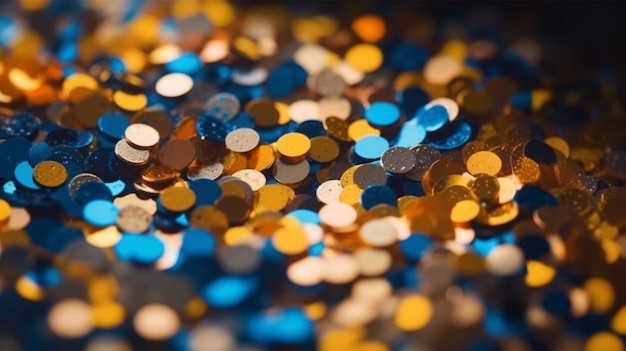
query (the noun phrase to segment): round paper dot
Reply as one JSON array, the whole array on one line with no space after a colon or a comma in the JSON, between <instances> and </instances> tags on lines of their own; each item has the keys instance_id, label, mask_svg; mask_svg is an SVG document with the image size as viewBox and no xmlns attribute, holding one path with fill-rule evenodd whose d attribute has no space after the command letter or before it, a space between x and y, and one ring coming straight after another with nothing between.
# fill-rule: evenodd
<instances>
[{"instance_id":1,"label":"round paper dot","mask_svg":"<svg viewBox=\"0 0 626 351\"><path fill-rule=\"evenodd\" d=\"M126 128L124 135L126 140L131 144L139 148L149 148L157 145L160 139L159 132L153 127L149 125L140 123L134 123Z\"/></svg>"},{"instance_id":2,"label":"round paper dot","mask_svg":"<svg viewBox=\"0 0 626 351\"><path fill-rule=\"evenodd\" d=\"M84 220L90 224L95 226L102 227L112 225L116 223L119 213L119 209L113 202L105 200L93 200L86 204L83 210L83 216Z\"/></svg>"},{"instance_id":3,"label":"round paper dot","mask_svg":"<svg viewBox=\"0 0 626 351\"><path fill-rule=\"evenodd\" d=\"M155 85L155 89L158 94L164 97L169 98L173 98L181 96L186 94L192 89L193 85L193 79L186 74L182 73L169 73L159 78Z\"/></svg>"}]
</instances>

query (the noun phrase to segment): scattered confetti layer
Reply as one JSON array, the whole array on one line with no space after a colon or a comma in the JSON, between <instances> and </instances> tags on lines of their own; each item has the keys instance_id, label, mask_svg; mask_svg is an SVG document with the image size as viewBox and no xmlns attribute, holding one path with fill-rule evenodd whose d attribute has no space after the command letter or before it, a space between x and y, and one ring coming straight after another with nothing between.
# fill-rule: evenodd
<instances>
[{"instance_id":1,"label":"scattered confetti layer","mask_svg":"<svg viewBox=\"0 0 626 351\"><path fill-rule=\"evenodd\" d=\"M605 67L586 67L567 80L543 64L544 45L534 37L502 40L478 13L456 22L417 12L366 11L366 7L344 14L307 11L306 6L185 0L152 2L23 0L0 5L0 350L177 350L227 351L244 350L397 351L414 350L548 350L622 351L626 349L626 187L626 121L618 86Z\"/></svg>"}]
</instances>

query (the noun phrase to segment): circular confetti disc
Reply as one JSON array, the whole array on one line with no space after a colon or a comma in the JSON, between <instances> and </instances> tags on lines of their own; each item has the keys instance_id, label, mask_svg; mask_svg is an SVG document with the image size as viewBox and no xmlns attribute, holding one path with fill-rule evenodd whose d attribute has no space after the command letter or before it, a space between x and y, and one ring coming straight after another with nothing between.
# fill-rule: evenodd
<instances>
[{"instance_id":1,"label":"circular confetti disc","mask_svg":"<svg viewBox=\"0 0 626 351\"><path fill-rule=\"evenodd\" d=\"M340 152L340 148L336 141L329 137L325 136L319 136L311 139L311 149L309 155L311 160L322 163L326 163L330 162L334 160L338 157Z\"/></svg>"},{"instance_id":2,"label":"circular confetti disc","mask_svg":"<svg viewBox=\"0 0 626 351\"><path fill-rule=\"evenodd\" d=\"M92 225L99 227L103 227L115 224L119 213L119 209L113 202L105 200L93 200L86 204L83 210L83 217L85 221Z\"/></svg>"},{"instance_id":3,"label":"circular confetti disc","mask_svg":"<svg viewBox=\"0 0 626 351\"><path fill-rule=\"evenodd\" d=\"M376 127L381 127L390 126L394 124L400 120L401 114L400 109L394 104L387 102L375 102L368 107L365 111L365 117L368 123Z\"/></svg>"},{"instance_id":4,"label":"circular confetti disc","mask_svg":"<svg viewBox=\"0 0 626 351\"><path fill-rule=\"evenodd\" d=\"M182 73L170 73L165 75L158 79L155 85L155 89L158 94L164 97L169 98L174 98L182 96L189 92L193 86L193 81L191 77L186 74Z\"/></svg>"},{"instance_id":5,"label":"circular confetti disc","mask_svg":"<svg viewBox=\"0 0 626 351\"><path fill-rule=\"evenodd\" d=\"M276 144L276 148L280 154L288 158L299 158L303 157L307 155L311 147L311 141L306 135L299 133L295 133L286 134L279 138Z\"/></svg>"},{"instance_id":6,"label":"circular confetti disc","mask_svg":"<svg viewBox=\"0 0 626 351\"><path fill-rule=\"evenodd\" d=\"M502 168L502 160L495 153L487 151L478 151L470 156L467 161L466 165L468 172L472 174L472 175L485 174L492 176L496 176Z\"/></svg>"},{"instance_id":7,"label":"circular confetti disc","mask_svg":"<svg viewBox=\"0 0 626 351\"><path fill-rule=\"evenodd\" d=\"M250 151L257 147L260 141L260 137L258 133L253 129L249 128L239 128L232 131L226 136L225 143L227 148L233 151L242 153Z\"/></svg>"},{"instance_id":8,"label":"circular confetti disc","mask_svg":"<svg viewBox=\"0 0 626 351\"><path fill-rule=\"evenodd\" d=\"M118 227L121 231L132 233L143 233L149 230L152 220L152 215L140 206L127 206L121 209L119 212L116 223Z\"/></svg>"},{"instance_id":9,"label":"circular confetti disc","mask_svg":"<svg viewBox=\"0 0 626 351\"><path fill-rule=\"evenodd\" d=\"M175 170L181 170L187 168L194 160L196 156L196 148L193 142L189 140L177 139L171 139L160 148L158 152L158 159L161 164L169 167Z\"/></svg>"},{"instance_id":10,"label":"circular confetti disc","mask_svg":"<svg viewBox=\"0 0 626 351\"><path fill-rule=\"evenodd\" d=\"M410 171L415 165L416 161L414 152L407 148L401 147L392 147L386 150L385 150L381 157L381 164L384 169L388 172L395 174L404 174Z\"/></svg>"},{"instance_id":11,"label":"circular confetti disc","mask_svg":"<svg viewBox=\"0 0 626 351\"><path fill-rule=\"evenodd\" d=\"M135 148L124 139L120 139L115 146L115 155L122 160L127 163L133 165L143 165L147 164L150 159L151 155L149 150Z\"/></svg>"},{"instance_id":12,"label":"circular confetti disc","mask_svg":"<svg viewBox=\"0 0 626 351\"><path fill-rule=\"evenodd\" d=\"M0 222L4 222L8 220L11 216L11 214L12 210L10 205L4 200L0 199Z\"/></svg>"},{"instance_id":13,"label":"circular confetti disc","mask_svg":"<svg viewBox=\"0 0 626 351\"><path fill-rule=\"evenodd\" d=\"M356 70L366 73L374 71L381 66L383 59L383 55L381 51L377 46L369 44L357 44L349 49L345 56L345 61Z\"/></svg>"},{"instance_id":14,"label":"circular confetti disc","mask_svg":"<svg viewBox=\"0 0 626 351\"><path fill-rule=\"evenodd\" d=\"M458 223L466 223L471 221L476 218L479 214L481 209L479 204L477 202L470 200L461 200L455 204L451 211L450 218L453 222Z\"/></svg>"},{"instance_id":15,"label":"circular confetti disc","mask_svg":"<svg viewBox=\"0 0 626 351\"><path fill-rule=\"evenodd\" d=\"M368 136L362 138L358 140L355 144L354 150L357 155L365 159L371 160L380 158L385 151L389 148L389 142L385 138L378 136Z\"/></svg>"},{"instance_id":16,"label":"circular confetti disc","mask_svg":"<svg viewBox=\"0 0 626 351\"><path fill-rule=\"evenodd\" d=\"M160 193L159 199L163 207L168 210L174 212L182 212L186 211L190 209L195 205L196 201L196 194L191 190L185 187L169 187Z\"/></svg>"},{"instance_id":17,"label":"circular confetti disc","mask_svg":"<svg viewBox=\"0 0 626 351\"><path fill-rule=\"evenodd\" d=\"M49 188L59 187L65 183L68 177L68 171L62 164L55 161L43 161L35 166L33 170L33 177L36 182L40 185Z\"/></svg>"},{"instance_id":18,"label":"circular confetti disc","mask_svg":"<svg viewBox=\"0 0 626 351\"><path fill-rule=\"evenodd\" d=\"M153 127L149 125L141 123L133 123L127 127L124 133L125 138L128 143L136 147L141 149L145 149L150 148L158 144L160 139L159 132Z\"/></svg>"},{"instance_id":19,"label":"circular confetti disc","mask_svg":"<svg viewBox=\"0 0 626 351\"><path fill-rule=\"evenodd\" d=\"M416 119L418 124L424 127L427 132L431 132L436 131L442 128L449 120L448 111L446 108L440 105L433 105L433 106L426 108L421 109L417 114Z\"/></svg>"}]
</instances>

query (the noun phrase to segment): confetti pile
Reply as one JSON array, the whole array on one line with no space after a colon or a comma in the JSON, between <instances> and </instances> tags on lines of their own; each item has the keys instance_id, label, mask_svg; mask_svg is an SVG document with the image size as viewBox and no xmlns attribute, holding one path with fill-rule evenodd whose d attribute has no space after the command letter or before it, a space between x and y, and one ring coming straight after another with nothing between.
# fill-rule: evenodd
<instances>
[{"instance_id":1,"label":"confetti pile","mask_svg":"<svg viewBox=\"0 0 626 351\"><path fill-rule=\"evenodd\" d=\"M0 5L0 350L274 351L547 350L624 351L626 347L626 187L626 121L618 83L605 67L585 67L567 81L544 64L544 44L537 38L502 39L475 14L464 21L445 21L418 11L370 11L354 1L347 14L309 10L304 4L230 3L222 0L138 1L21 0Z\"/></svg>"}]
</instances>

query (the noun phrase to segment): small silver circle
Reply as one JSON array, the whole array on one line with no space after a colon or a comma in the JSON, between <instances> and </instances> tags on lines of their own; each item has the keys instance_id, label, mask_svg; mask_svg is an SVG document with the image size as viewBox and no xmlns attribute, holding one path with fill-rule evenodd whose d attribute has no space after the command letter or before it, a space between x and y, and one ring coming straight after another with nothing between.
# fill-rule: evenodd
<instances>
[{"instance_id":1,"label":"small silver circle","mask_svg":"<svg viewBox=\"0 0 626 351\"><path fill-rule=\"evenodd\" d=\"M134 148L123 138L116 143L114 151L117 156L123 161L129 164L134 165L143 165L147 164L150 158L150 150L142 150Z\"/></svg>"},{"instance_id":2,"label":"small silver circle","mask_svg":"<svg viewBox=\"0 0 626 351\"><path fill-rule=\"evenodd\" d=\"M214 95L206 102L205 107L205 112L210 115L220 120L226 121L230 121L236 116L240 109L240 103L236 96L232 94L228 93L219 93Z\"/></svg>"},{"instance_id":3,"label":"small silver circle","mask_svg":"<svg viewBox=\"0 0 626 351\"><path fill-rule=\"evenodd\" d=\"M239 152L241 153L250 151L254 149L258 145L260 141L260 137L258 133L253 129L249 128L241 128L232 131L226 136L225 143L227 148L235 152Z\"/></svg>"}]
</instances>

